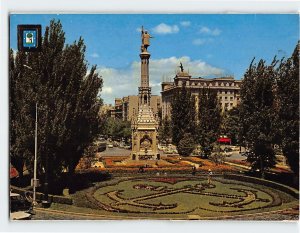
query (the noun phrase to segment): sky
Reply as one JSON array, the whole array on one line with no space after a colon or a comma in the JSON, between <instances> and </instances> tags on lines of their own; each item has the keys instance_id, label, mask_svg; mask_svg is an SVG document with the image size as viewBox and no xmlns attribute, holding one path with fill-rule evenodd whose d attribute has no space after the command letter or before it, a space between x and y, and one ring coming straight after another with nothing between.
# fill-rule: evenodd
<instances>
[{"instance_id":1,"label":"sky","mask_svg":"<svg viewBox=\"0 0 300 233\"><path fill-rule=\"evenodd\" d=\"M17 51L17 24L42 24L42 35L52 19L60 20L65 31L66 43L70 44L82 36L86 45L86 60L89 66L97 65L97 70L104 80L101 96L105 103L114 103L114 99L125 96L138 94L138 87L140 83L140 60L139 56L141 42L140 29L142 25L154 37L148 50L151 54L150 63L150 85L152 89L152 94L159 95L161 90L161 82L172 80L181 62L186 70L194 77L210 78L230 75L237 79L242 79L245 72L254 57L258 60L263 59L270 63L276 54L278 58L289 57L293 51L299 38L299 16L295 14L152 14L29 14L11 14L10 19L10 48Z\"/></svg>"}]
</instances>

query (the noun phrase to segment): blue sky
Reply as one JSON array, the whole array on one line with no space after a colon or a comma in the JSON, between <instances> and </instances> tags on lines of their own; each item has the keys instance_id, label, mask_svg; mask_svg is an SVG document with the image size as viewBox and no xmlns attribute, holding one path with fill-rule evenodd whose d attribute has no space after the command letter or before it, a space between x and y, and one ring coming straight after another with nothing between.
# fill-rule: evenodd
<instances>
[{"instance_id":1,"label":"blue sky","mask_svg":"<svg viewBox=\"0 0 300 233\"><path fill-rule=\"evenodd\" d=\"M82 36L87 47L86 59L90 65L97 64L98 70L105 81L101 95L106 103L113 103L115 97L120 97L137 94L137 88L139 84L139 55L141 42L139 29L143 24L153 37L149 50L151 54L150 67L150 82L153 94L159 94L161 89L160 84L163 78L167 80L173 78L180 60L188 71L195 77L216 77L222 75L233 75L237 79L241 79L245 71L254 57L271 61L275 55L279 57L290 56L299 38L299 15L273 14L268 15L254 14L245 15L241 14L234 15L224 14L203 14L199 15L182 14L178 15L170 14L158 14L154 15L146 14L139 15L131 14L120 15L92 14L87 15L77 14L60 15L54 14L13 14L10 18L10 47L17 50L17 34L16 30L18 24L42 24L43 31L52 19L60 19L66 34L66 42L70 43Z\"/></svg>"}]
</instances>

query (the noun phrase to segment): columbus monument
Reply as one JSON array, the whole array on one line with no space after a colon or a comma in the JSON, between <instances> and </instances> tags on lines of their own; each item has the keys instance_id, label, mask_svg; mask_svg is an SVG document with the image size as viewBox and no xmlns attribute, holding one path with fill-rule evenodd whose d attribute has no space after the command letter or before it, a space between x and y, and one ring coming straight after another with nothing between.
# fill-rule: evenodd
<instances>
[{"instance_id":1,"label":"columbus monument","mask_svg":"<svg viewBox=\"0 0 300 233\"><path fill-rule=\"evenodd\" d=\"M150 106L151 91L151 87L149 87L149 64L150 54L147 49L150 45L150 38L152 38L148 32L142 28L141 33L142 42L140 55L141 61L141 83L139 89L139 98L138 111L134 112L134 116L131 123L132 135L132 145L131 160L149 160L160 159L157 147L157 142L158 122Z\"/></svg>"}]
</instances>

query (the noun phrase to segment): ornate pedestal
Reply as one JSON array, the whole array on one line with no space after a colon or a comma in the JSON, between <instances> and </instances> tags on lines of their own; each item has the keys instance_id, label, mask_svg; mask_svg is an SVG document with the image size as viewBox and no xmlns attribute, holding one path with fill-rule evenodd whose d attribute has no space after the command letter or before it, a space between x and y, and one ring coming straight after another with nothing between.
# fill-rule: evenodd
<instances>
[{"instance_id":1,"label":"ornate pedestal","mask_svg":"<svg viewBox=\"0 0 300 233\"><path fill-rule=\"evenodd\" d=\"M147 105L142 105L139 109L138 115L133 119L132 124L132 147L131 160L149 160L160 159L160 156L158 152L157 145L157 136L158 124L152 112L151 108Z\"/></svg>"}]
</instances>

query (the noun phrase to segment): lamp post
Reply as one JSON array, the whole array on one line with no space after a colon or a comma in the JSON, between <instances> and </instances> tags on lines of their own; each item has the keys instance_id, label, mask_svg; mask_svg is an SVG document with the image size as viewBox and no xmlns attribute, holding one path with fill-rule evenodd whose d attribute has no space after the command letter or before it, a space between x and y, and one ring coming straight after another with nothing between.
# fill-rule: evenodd
<instances>
[{"instance_id":1,"label":"lamp post","mask_svg":"<svg viewBox=\"0 0 300 233\"><path fill-rule=\"evenodd\" d=\"M35 147L34 164L34 176L32 184L33 182L33 205L36 205L37 204L36 199L36 195L37 181L38 183L37 176L37 122L38 112L37 114L38 106L36 102L36 109L35 126Z\"/></svg>"},{"instance_id":2,"label":"lamp post","mask_svg":"<svg viewBox=\"0 0 300 233\"><path fill-rule=\"evenodd\" d=\"M31 184L33 187L33 198L32 202L33 206L37 205L36 196L36 189L38 186L39 180L37 178L37 132L38 122L37 124L38 118L38 105L36 102L36 106L35 123L35 145L34 162L34 175L32 181L31 179ZM28 69L32 70L33 68L25 64L23 64L23 68L24 67Z\"/></svg>"}]
</instances>

